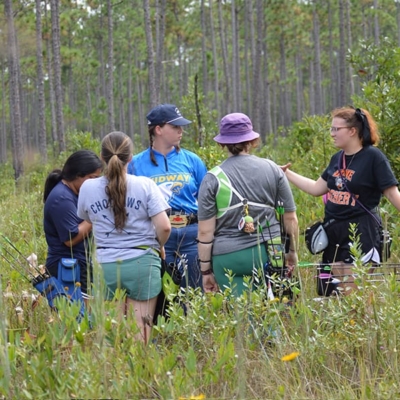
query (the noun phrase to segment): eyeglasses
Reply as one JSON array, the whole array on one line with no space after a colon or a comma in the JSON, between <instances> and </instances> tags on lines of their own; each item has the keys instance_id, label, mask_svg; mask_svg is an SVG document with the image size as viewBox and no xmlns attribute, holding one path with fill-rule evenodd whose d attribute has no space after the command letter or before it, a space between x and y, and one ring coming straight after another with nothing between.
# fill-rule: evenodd
<instances>
[{"instance_id":1,"label":"eyeglasses","mask_svg":"<svg viewBox=\"0 0 400 400\"><path fill-rule=\"evenodd\" d=\"M332 132L336 132L342 129L350 129L350 127L332 127L334 126L330 127L330 131Z\"/></svg>"}]
</instances>

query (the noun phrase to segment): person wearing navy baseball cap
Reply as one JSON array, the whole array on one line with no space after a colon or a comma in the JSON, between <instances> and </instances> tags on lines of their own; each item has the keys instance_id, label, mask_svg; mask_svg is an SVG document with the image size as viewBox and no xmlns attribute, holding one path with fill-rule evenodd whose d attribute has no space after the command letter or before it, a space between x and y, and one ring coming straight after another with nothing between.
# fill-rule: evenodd
<instances>
[{"instance_id":1,"label":"person wearing navy baseball cap","mask_svg":"<svg viewBox=\"0 0 400 400\"><path fill-rule=\"evenodd\" d=\"M180 264L187 271L182 281L182 287L202 287L202 281L197 260L197 199L200 185L207 171L205 164L196 154L180 147L180 142L184 132L183 128L193 123L184 117L176 105L172 104L160 104L150 110L146 116L148 128L150 145L148 149L134 156L128 167L128 173L136 175L147 176L155 181L170 206L169 216L172 229L170 237L165 246L165 256L167 263Z\"/></svg>"},{"instance_id":2,"label":"person wearing navy baseball cap","mask_svg":"<svg viewBox=\"0 0 400 400\"><path fill-rule=\"evenodd\" d=\"M176 126L185 126L191 124L192 121L188 120L184 118L179 110L175 105L171 104L162 104L155 107L148 113L146 117L148 122L148 125L152 125L169 124Z\"/></svg>"}]
</instances>

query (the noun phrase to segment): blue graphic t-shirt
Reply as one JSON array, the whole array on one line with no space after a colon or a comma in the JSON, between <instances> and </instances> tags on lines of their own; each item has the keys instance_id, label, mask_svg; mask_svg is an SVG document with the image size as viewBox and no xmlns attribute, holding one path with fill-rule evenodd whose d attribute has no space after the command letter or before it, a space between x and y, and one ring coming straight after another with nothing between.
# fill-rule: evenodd
<instances>
[{"instance_id":1,"label":"blue graphic t-shirt","mask_svg":"<svg viewBox=\"0 0 400 400\"><path fill-rule=\"evenodd\" d=\"M198 205L197 201L199 188L202 181L207 171L206 166L196 154L184 149L176 150L175 148L165 156L157 151L153 150L158 166L154 165L150 159L150 148L134 156L128 167L128 173L138 176L145 176L151 178L158 186L173 211L182 211L188 214L192 213L197 214Z\"/></svg>"}]
</instances>

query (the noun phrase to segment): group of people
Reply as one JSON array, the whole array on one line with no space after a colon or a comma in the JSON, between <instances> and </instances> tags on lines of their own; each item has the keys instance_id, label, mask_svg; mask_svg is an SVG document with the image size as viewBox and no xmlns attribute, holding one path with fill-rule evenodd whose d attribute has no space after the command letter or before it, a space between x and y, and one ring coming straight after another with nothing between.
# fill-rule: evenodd
<instances>
[{"instance_id":1,"label":"group of people","mask_svg":"<svg viewBox=\"0 0 400 400\"><path fill-rule=\"evenodd\" d=\"M96 259L101 266L108 290L107 299L112 299L117 289L123 289L126 294L125 312L133 313L140 331L138 339L148 342L152 326L145 317L154 315L158 295L161 291L161 259L185 266L182 287L199 287L207 293L230 287L237 297L246 290L256 288L257 279L252 279L274 256L268 246L284 235L286 251L283 262L290 273L296 266L299 241L299 230L295 204L289 182L311 195L318 196L326 194L325 220L335 220L327 229L329 243L323 253L323 262L332 265L334 273L351 274L353 260L350 253L349 225L356 222L360 234L363 254L373 254L368 261L379 265L380 243L378 206L383 193L399 211L400 197L396 179L384 154L375 147L379 139L376 124L368 111L346 107L334 110L330 133L339 150L316 182L292 171L289 164L280 167L272 161L251 154L251 150L259 145L261 135L254 131L250 118L243 113L231 113L222 118L215 141L227 150L228 159L208 172L204 163L196 154L180 147L184 127L190 124L174 104L160 104L147 114L150 147L135 156L131 139L123 132L110 132L101 142L100 158L93 152L85 150L75 152L67 160L62 170L54 170L47 177L44 194L44 227L48 248L46 266L51 276L57 276L57 265L61 258L74 257L80 263L82 292L90 292L92 241L88 239L93 236ZM254 288L249 288L245 277L249 277Z\"/></svg>"}]
</instances>

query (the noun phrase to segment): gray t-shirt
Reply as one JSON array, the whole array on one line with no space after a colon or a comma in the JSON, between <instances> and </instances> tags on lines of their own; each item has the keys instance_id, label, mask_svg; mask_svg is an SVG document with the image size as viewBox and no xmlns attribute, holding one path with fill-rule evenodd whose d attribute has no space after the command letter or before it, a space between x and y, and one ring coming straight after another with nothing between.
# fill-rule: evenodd
<instances>
[{"instance_id":1,"label":"gray t-shirt","mask_svg":"<svg viewBox=\"0 0 400 400\"><path fill-rule=\"evenodd\" d=\"M80 218L87 220L93 224L93 234L97 248L96 253L98 262L112 262L129 259L143 254L143 250L133 248L139 246L148 246L159 249L154 226L151 220L152 217L168 209L169 206L157 186L150 178L127 175L127 189L126 204L127 220L123 229L119 232L115 229L114 217L105 189L108 180L104 177L86 180L80 188L77 212Z\"/></svg>"},{"instance_id":2,"label":"gray t-shirt","mask_svg":"<svg viewBox=\"0 0 400 400\"><path fill-rule=\"evenodd\" d=\"M254 220L255 226L259 220L263 228L263 233L265 241L280 235L280 229L278 218L274 209L281 203L286 213L297 210L295 204L288 180L282 170L274 162L251 155L231 156L221 164L221 168L229 179L233 187L248 201L269 205L268 208L249 205L249 214ZM263 237L256 232L250 234L238 229L238 225L243 215L243 206L229 210L217 220L214 236L213 255L224 254L251 247L263 241ZM201 184L198 200L198 217L199 221L209 219L217 215L216 197L219 189L219 182L215 175L208 172ZM230 205L234 205L241 202L237 195L233 193Z\"/></svg>"}]
</instances>

